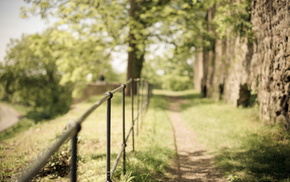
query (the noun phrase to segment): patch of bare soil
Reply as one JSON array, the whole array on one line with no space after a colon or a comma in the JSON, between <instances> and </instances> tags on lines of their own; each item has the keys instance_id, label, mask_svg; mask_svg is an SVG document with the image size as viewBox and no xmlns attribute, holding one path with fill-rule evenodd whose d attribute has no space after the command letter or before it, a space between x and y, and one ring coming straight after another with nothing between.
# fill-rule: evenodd
<instances>
[{"instance_id":1,"label":"patch of bare soil","mask_svg":"<svg viewBox=\"0 0 290 182\"><path fill-rule=\"evenodd\" d=\"M180 113L180 104L187 101L176 97L168 97L170 100L169 111L169 115L172 123L175 140L175 146L177 155L175 162L171 167L168 172L175 177L167 181L175 182L193 182L191 181L200 182L219 182L226 181L218 171L214 167L213 156L208 154L205 146L200 143L196 141L196 136L194 132L187 127L181 118Z\"/></svg>"}]
</instances>

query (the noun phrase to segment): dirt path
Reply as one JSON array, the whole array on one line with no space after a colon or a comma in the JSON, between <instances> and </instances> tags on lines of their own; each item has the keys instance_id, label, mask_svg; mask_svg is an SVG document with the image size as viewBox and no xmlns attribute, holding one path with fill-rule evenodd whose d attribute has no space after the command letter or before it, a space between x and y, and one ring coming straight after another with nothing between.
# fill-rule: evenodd
<instances>
[{"instance_id":1,"label":"dirt path","mask_svg":"<svg viewBox=\"0 0 290 182\"><path fill-rule=\"evenodd\" d=\"M21 114L12 108L7 106L3 104L0 104L0 133L4 131L12 126L18 122L21 116Z\"/></svg>"},{"instance_id":2,"label":"dirt path","mask_svg":"<svg viewBox=\"0 0 290 182\"><path fill-rule=\"evenodd\" d=\"M169 181L182 182L190 182L194 181L203 182L221 182L226 180L222 178L220 174L213 168L213 156L209 155L205 147L201 144L196 141L196 136L185 124L182 120L180 114L180 104L187 101L177 98L179 97L169 97L170 101L169 110L169 114L173 127L175 138L175 145L177 153L176 160L170 172L172 174L175 176L175 179Z\"/></svg>"}]
</instances>

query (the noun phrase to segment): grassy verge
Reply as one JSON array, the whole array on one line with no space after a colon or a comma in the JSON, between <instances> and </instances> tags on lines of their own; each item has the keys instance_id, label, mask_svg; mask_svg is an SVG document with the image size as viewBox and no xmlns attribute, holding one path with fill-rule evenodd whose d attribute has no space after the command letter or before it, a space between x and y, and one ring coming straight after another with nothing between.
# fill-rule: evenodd
<instances>
[{"instance_id":1,"label":"grassy verge","mask_svg":"<svg viewBox=\"0 0 290 182\"><path fill-rule=\"evenodd\" d=\"M286 181L290 181L290 152L289 135L278 126L267 126L258 119L257 108L238 108L219 102L215 102L209 99L202 99L192 91L180 92L161 92L156 91L149 108L141 123L139 123L140 131L136 137L135 152L132 152L132 142L129 138L127 150L127 173L123 176L120 163L112 180L123 182L132 181L166 181L170 176L165 171L175 155L172 130L167 114L167 102L164 95L184 98L189 101L182 105L182 116L190 128L197 134L199 141L207 146L210 152L216 156L216 166L223 171L229 181ZM0 181L15 181L16 175L40 153L52 143L57 135L59 135L68 122L76 119L100 97L94 97L87 101L73 106L69 113L50 121L30 125L28 130L10 131L9 137L0 137ZM106 121L105 105L103 105L84 122L79 137L79 181L104 181L106 172L105 158L106 134ZM69 158L69 145L66 145L57 153L35 181L68 181L67 171ZM120 95L115 95L113 101L112 114L112 146L113 160L121 148L121 104ZM131 122L130 101L127 98L127 132ZM52 170L60 172L51 174Z\"/></svg>"},{"instance_id":2,"label":"grassy verge","mask_svg":"<svg viewBox=\"0 0 290 182\"><path fill-rule=\"evenodd\" d=\"M140 133L136 137L135 152L132 152L132 142L130 138L127 149L127 175L122 175L121 164L117 169L116 173L114 176L114 181L158 181L163 179L166 166L171 162L170 158L174 155L173 148L173 141L170 124L165 110L167 102L161 97L154 97L151 101L149 109L144 117L142 125L140 123ZM17 174L23 170L26 166L36 159L39 154L52 144L54 140L61 132L66 124L70 121L75 120L96 101L101 97L95 97L85 102L74 105L70 111L65 115L50 121L43 122L32 125L28 129L11 132L8 137L2 137L0 141L1 145L0 150L0 181L15 181ZM106 156L106 130L105 132L106 124L106 106L105 104L100 107L83 123L82 129L79 135L79 169L78 177L79 181L104 181L106 174L106 164L105 160ZM69 158L69 145L65 145L52 159L35 181L68 181L67 171ZM112 109L112 151L114 157L120 149L121 145L121 99L120 95L114 95ZM131 116L129 99L127 99L127 131L130 126ZM51 170L58 171L57 174Z\"/></svg>"},{"instance_id":3,"label":"grassy verge","mask_svg":"<svg viewBox=\"0 0 290 182\"><path fill-rule=\"evenodd\" d=\"M21 119L21 122L19 122L5 131L5 132L0 133L0 141L14 137L15 135L16 134L26 130L36 123L32 120L24 117L24 118ZM32 108L29 108L24 106L18 105L13 105L9 103L5 102L1 102L1 104L3 104L13 108L18 111L21 115L25 116L30 110Z\"/></svg>"},{"instance_id":4,"label":"grassy verge","mask_svg":"<svg viewBox=\"0 0 290 182\"><path fill-rule=\"evenodd\" d=\"M169 119L167 115L167 101L161 96L154 96L150 102L150 106L145 118L144 117L144 122L141 126L141 130L140 134L137 138L136 147L136 151L129 154L127 170L128 173L127 176L121 176L120 179L126 179L129 181L148 182L165 181L166 178L170 178L170 176L165 175L165 170L171 162L175 154L174 147L174 140L172 134L172 128Z\"/></svg>"},{"instance_id":5,"label":"grassy verge","mask_svg":"<svg viewBox=\"0 0 290 182\"><path fill-rule=\"evenodd\" d=\"M241 181L245 182L254 181L290 181L290 152L289 135L280 126L266 126L263 122L258 119L258 113L257 108L237 108L221 102L215 102L209 99L202 99L196 94L186 95L184 98L190 101L182 106L182 112L183 118L198 136L200 142L204 143L216 157L216 164L220 169L224 171L228 181Z\"/></svg>"}]
</instances>

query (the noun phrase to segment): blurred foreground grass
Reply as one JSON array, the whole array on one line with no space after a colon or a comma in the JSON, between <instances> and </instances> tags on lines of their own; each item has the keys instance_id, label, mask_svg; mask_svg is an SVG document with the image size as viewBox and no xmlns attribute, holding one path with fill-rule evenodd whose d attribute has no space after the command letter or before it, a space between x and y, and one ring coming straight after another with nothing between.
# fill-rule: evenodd
<instances>
[{"instance_id":1,"label":"blurred foreground grass","mask_svg":"<svg viewBox=\"0 0 290 182\"><path fill-rule=\"evenodd\" d=\"M167 104L165 99L161 97L155 97L151 99L149 108L146 115L142 115L142 119L143 123L139 123L139 134L135 138L135 152L132 152L132 142L130 138L127 144L127 173L124 177L122 174L122 164L120 163L114 175L114 181L155 181L163 178L166 166L169 164L174 153L172 130L166 111L164 108ZM21 121L17 127L17 130L12 129L0 135L0 181L15 181L18 174L35 160L41 152L52 144L54 140L61 132L69 121L75 120L96 101L101 98L98 96L92 98L85 102L73 105L71 110L66 114L53 120L42 122L35 124L31 123L26 128L21 123L26 123L32 121ZM79 156L78 181L104 181L106 177L106 105L105 102L83 123L81 131L79 135ZM42 173L33 181L69 181L69 176L65 173L68 167L60 165L68 165L69 157L69 144L65 144L46 166ZM121 95L115 94L112 103L112 162L121 148L122 141L121 104ZM126 112L127 124L127 132L131 124L131 107L129 98L127 98ZM56 172L48 171L51 169L57 169Z\"/></svg>"}]
</instances>

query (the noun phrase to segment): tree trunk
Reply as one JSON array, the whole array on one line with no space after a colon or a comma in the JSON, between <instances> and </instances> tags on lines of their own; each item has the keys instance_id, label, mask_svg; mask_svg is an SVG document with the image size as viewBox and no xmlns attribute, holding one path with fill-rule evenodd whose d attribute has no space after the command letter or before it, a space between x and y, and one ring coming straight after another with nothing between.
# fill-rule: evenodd
<instances>
[{"instance_id":1,"label":"tree trunk","mask_svg":"<svg viewBox=\"0 0 290 182\"><path fill-rule=\"evenodd\" d=\"M215 65L214 60L214 49L215 41L212 36L206 37L203 39L207 39L210 41L210 45L207 47L203 47L203 77L201 83L201 93L202 97L208 97L212 95L212 90L211 86L213 81L213 77L214 69L213 69ZM215 5L209 9L207 13L206 19L207 29L209 35L213 33L214 31L214 29L212 25L212 21L214 17L215 9Z\"/></svg>"},{"instance_id":2,"label":"tree trunk","mask_svg":"<svg viewBox=\"0 0 290 182\"><path fill-rule=\"evenodd\" d=\"M138 21L138 18L136 17L137 5L136 0L130 0L130 8L129 15L131 20L129 34L129 47L127 65L127 80L131 79L132 78L140 78L144 60L145 51L141 50L138 50L136 46L136 38L133 32L136 28L132 22L133 22ZM126 89L126 94L127 96L130 95L130 90L132 89ZM136 88L134 88L134 93L136 92ZM137 52L139 53L138 55L137 57Z\"/></svg>"},{"instance_id":3,"label":"tree trunk","mask_svg":"<svg viewBox=\"0 0 290 182\"><path fill-rule=\"evenodd\" d=\"M136 46L135 39L136 41L134 34L133 35L134 25L131 23L133 22L130 22L129 37L129 47L127 65L127 79L125 80L134 79L135 77L135 71L134 66L136 59ZM130 0L130 5L129 16L132 21L136 20L135 11L136 13L136 4L135 0ZM130 90L132 90L128 87L126 90L126 94L127 96L130 95Z\"/></svg>"},{"instance_id":4,"label":"tree trunk","mask_svg":"<svg viewBox=\"0 0 290 182\"><path fill-rule=\"evenodd\" d=\"M194 89L199 92L201 92L201 85L203 74L203 52L202 48L198 48L198 53L197 51L196 59L194 65Z\"/></svg>"}]
</instances>

